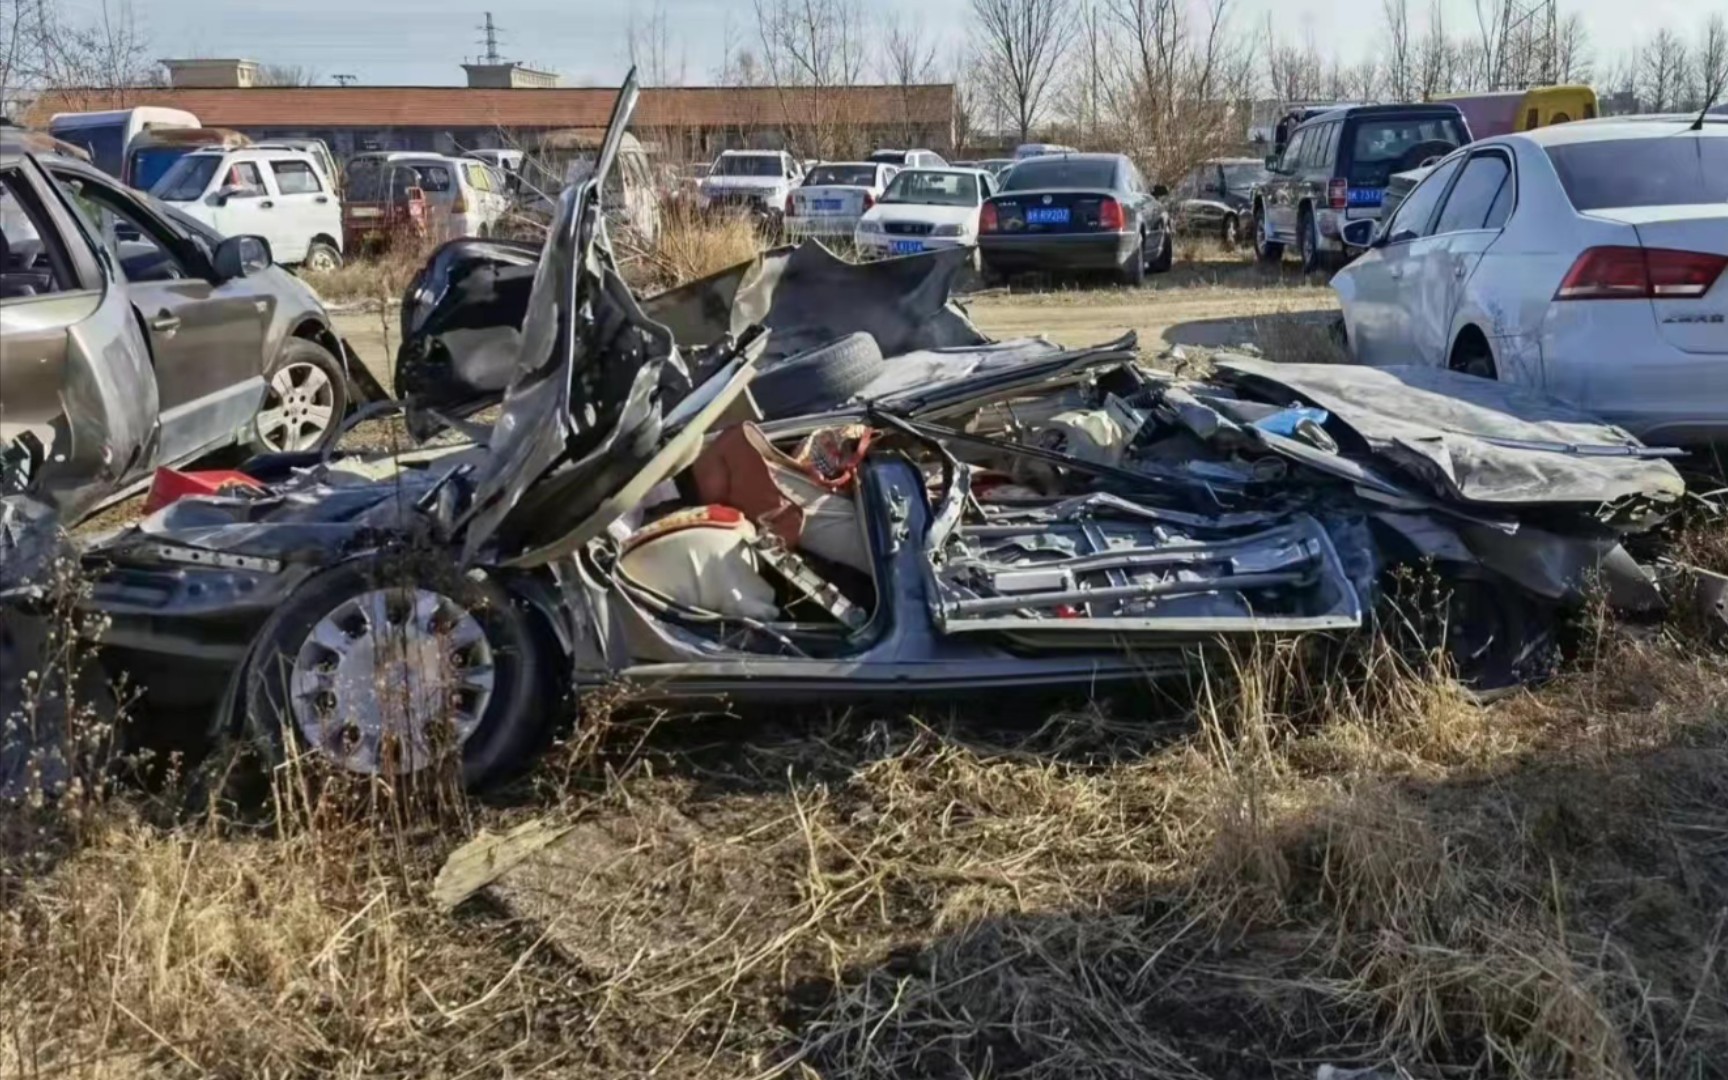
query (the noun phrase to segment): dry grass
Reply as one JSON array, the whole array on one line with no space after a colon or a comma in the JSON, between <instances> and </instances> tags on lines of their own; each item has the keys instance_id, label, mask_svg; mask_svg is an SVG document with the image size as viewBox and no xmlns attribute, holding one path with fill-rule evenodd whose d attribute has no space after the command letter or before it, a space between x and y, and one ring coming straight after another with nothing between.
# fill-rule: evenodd
<instances>
[{"instance_id":1,"label":"dry grass","mask_svg":"<svg viewBox=\"0 0 1728 1080\"><path fill-rule=\"evenodd\" d=\"M340 269L326 273L302 270L298 273L326 304L379 303L389 305L400 300L407 286L438 245L429 239L421 242L399 242L382 253L349 253L350 257Z\"/></svg>"},{"instance_id":2,"label":"dry grass","mask_svg":"<svg viewBox=\"0 0 1728 1080\"><path fill-rule=\"evenodd\" d=\"M285 774L272 829L148 821L135 798L85 807L57 859L5 895L0 939L0 1076L682 1076L1148 1078L1311 1076L1316 1063L1397 1061L1418 1077L1716 1077L1728 1057L1724 940L1728 895L1728 660L1685 638L1610 629L1556 686L1490 708L1380 652L1339 667L1298 646L1252 651L1173 697L1019 717L1011 710L746 721L627 715L597 695L577 741L558 748L529 785L493 807L402 801L375 787L337 796ZM425 893L439 856L479 821L502 828L535 814L573 827L564 845L451 917L432 910Z\"/></svg>"},{"instance_id":3,"label":"dry grass","mask_svg":"<svg viewBox=\"0 0 1728 1080\"><path fill-rule=\"evenodd\" d=\"M294 766L275 775L259 822L215 812L171 781L0 816L0 1078L735 1077L811 1080L1311 1078L1318 1064L1398 1064L1416 1078L1705 1080L1728 1072L1728 658L1680 620L1670 627L1596 626L1557 683L1492 706L1480 705L1437 672L1382 647L1342 656L1314 641L1268 646L1219 662L1191 684L1056 709L1007 700L900 712L689 717L630 710L624 690L590 694L577 730L518 788L472 805L438 782L415 789L323 782ZM428 890L442 858L482 826L497 832L537 816L570 830L563 841L452 914L436 909ZM669 226L666 283L728 266L756 251L755 235L693 221ZM1277 359L1326 359L1299 320L1268 318L1255 337ZM1700 519L1673 542L1681 556L1728 565L1728 531Z\"/></svg>"},{"instance_id":4,"label":"dry grass","mask_svg":"<svg viewBox=\"0 0 1728 1080\"><path fill-rule=\"evenodd\" d=\"M657 242L652 249L645 251L621 250L620 254L632 286L640 291L669 288L751 260L765 245L764 238L753 221L745 215L708 215L686 203L670 202L664 205Z\"/></svg>"}]
</instances>

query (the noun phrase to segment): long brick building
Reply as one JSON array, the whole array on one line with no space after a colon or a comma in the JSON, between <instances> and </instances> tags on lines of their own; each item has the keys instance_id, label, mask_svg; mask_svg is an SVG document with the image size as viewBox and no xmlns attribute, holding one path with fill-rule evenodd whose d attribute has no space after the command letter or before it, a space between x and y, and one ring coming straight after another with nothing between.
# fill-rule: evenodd
<instances>
[{"instance_id":1,"label":"long brick building","mask_svg":"<svg viewBox=\"0 0 1728 1080\"><path fill-rule=\"evenodd\" d=\"M89 88L46 94L34 104L28 120L42 126L55 112L104 110L147 105L167 106L193 112L203 125L235 129L251 137L322 137L339 158L370 150L411 150L447 153L530 144L535 136L552 130L602 130L615 98L616 89L548 87L525 68L504 73L469 70L469 86L414 86L272 87L251 85L256 65L249 61L169 61L173 85L160 88ZM875 145L913 146L948 151L955 138L956 94L952 84L908 86L859 86L818 90L806 87L688 87L644 89L632 128L645 143L658 144L668 156L704 159L725 148L786 148L810 157L861 153Z\"/></svg>"}]
</instances>

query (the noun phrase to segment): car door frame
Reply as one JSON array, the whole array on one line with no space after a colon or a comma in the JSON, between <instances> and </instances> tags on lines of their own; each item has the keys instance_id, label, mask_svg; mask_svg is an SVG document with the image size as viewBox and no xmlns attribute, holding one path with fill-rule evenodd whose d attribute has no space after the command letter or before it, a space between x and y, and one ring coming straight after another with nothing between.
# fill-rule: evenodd
<instances>
[{"instance_id":1,"label":"car door frame","mask_svg":"<svg viewBox=\"0 0 1728 1080\"><path fill-rule=\"evenodd\" d=\"M1299 126L1290 136L1279 159L1277 168L1274 173L1277 179L1270 184L1268 194L1262 198L1265 211L1265 225L1269 240L1282 243L1294 236L1294 190L1299 182L1301 157L1305 151L1312 128ZM1290 224L1286 227L1285 222L1288 217Z\"/></svg>"},{"instance_id":2,"label":"car door frame","mask_svg":"<svg viewBox=\"0 0 1728 1080\"><path fill-rule=\"evenodd\" d=\"M1377 237L1367 252L1334 278L1345 307L1351 350L1356 361L1372 366L1410 361L1411 332L1409 328L1411 301L1409 294L1432 252L1434 236L1429 232L1398 241L1391 230L1419 190L1434 181L1440 170L1457 161L1458 167L1440 181L1443 189L1422 226L1430 230L1449 195L1466 155L1459 153L1445 159L1410 192L1385 225L1385 236Z\"/></svg>"},{"instance_id":3,"label":"car door frame","mask_svg":"<svg viewBox=\"0 0 1728 1080\"><path fill-rule=\"evenodd\" d=\"M1414 342L1423 362L1440 367L1450 363L1452 347L1465 326L1475 324L1491 344L1503 320L1485 306L1468 304L1469 287L1482 258L1502 234L1517 206L1519 180L1516 157L1509 148L1492 145L1469 148L1460 155L1461 164L1436 209L1431 237L1442 242L1432 255L1432 265L1423 269L1432 279L1424 283L1431 291L1422 297L1421 313L1426 325L1418 325ZM1513 184L1512 205L1500 226L1438 232L1438 227L1472 161L1487 157L1499 157L1508 167L1507 179ZM1489 210L1498 202L1498 195Z\"/></svg>"},{"instance_id":4,"label":"car door frame","mask_svg":"<svg viewBox=\"0 0 1728 1080\"><path fill-rule=\"evenodd\" d=\"M174 465L235 441L250 425L264 399L264 346L275 299L246 277L219 281L211 261L211 246L205 237L193 238L118 182L71 169L48 167L49 177L58 186L62 176L77 180L87 193L93 186L103 192L101 197L83 196L98 204L116 203L125 210L110 210L145 229L153 242L173 256L187 276L159 281L129 280L116 252L108 251L115 281L123 290L146 339L157 390L160 429L155 464ZM106 239L97 222L88 223L98 231L89 240L106 251Z\"/></svg>"},{"instance_id":5,"label":"car door frame","mask_svg":"<svg viewBox=\"0 0 1728 1080\"><path fill-rule=\"evenodd\" d=\"M279 230L280 235L294 238L280 250L272 236L272 259L290 265L305 262L314 238L323 234L330 234L322 207L329 204L329 192L325 190L327 182L310 156L296 157L289 151L283 155L260 160L268 187L276 192L274 213L283 224ZM320 186L320 191L313 193L288 193L283 190L276 172L276 165L281 162L289 162L306 167ZM339 224L340 208L335 213Z\"/></svg>"},{"instance_id":6,"label":"car door frame","mask_svg":"<svg viewBox=\"0 0 1728 1080\"><path fill-rule=\"evenodd\" d=\"M43 404L54 411L31 418L28 399L13 408L11 421L26 430L47 427L47 435L35 431L45 455L39 470L28 478L31 492L51 502L69 524L106 501L154 464L158 421L157 386L147 344L125 295L122 275L40 161L25 153L0 165L0 170L16 172L22 192L21 208L42 239L54 273L67 287L53 292L0 300L0 371L0 386L11 385L21 395L33 394L32 381L43 390Z\"/></svg>"}]
</instances>

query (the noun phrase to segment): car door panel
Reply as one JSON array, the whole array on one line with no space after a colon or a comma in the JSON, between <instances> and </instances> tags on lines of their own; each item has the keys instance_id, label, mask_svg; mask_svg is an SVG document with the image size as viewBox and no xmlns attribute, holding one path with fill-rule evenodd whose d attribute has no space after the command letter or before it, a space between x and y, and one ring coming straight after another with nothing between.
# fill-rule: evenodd
<instances>
[{"instance_id":1,"label":"car door panel","mask_svg":"<svg viewBox=\"0 0 1728 1080\"><path fill-rule=\"evenodd\" d=\"M206 259L189 238L121 189L82 180L79 191L84 204L103 212L96 228L113 253L131 303L148 336L161 416L159 464L174 464L227 441L249 422L264 398L262 347L275 302L273 296L244 277L214 284ZM127 266L149 268L148 278L129 276ZM116 237L122 226L139 239L122 242Z\"/></svg>"},{"instance_id":2,"label":"car door panel","mask_svg":"<svg viewBox=\"0 0 1728 1080\"><path fill-rule=\"evenodd\" d=\"M151 465L157 422L156 384L146 348L125 297L67 204L54 196L50 178L26 161L0 171L0 232L7 236L6 252L13 255L24 240L33 241L46 266L28 275L6 274L9 287L0 297L0 446L31 435L44 451L40 472L30 478L32 490L60 510L68 523Z\"/></svg>"},{"instance_id":3,"label":"car door panel","mask_svg":"<svg viewBox=\"0 0 1728 1080\"><path fill-rule=\"evenodd\" d=\"M1446 245L1429 234L1459 164L1455 162L1441 165L1410 193L1387 227L1385 236L1365 256L1340 273L1349 290L1347 317L1352 335L1352 347L1359 361L1376 365L1418 362L1425 357L1417 338L1421 329L1440 317L1423 306L1442 303L1434 298L1432 286L1425 284L1429 269Z\"/></svg>"},{"instance_id":4,"label":"car door panel","mask_svg":"<svg viewBox=\"0 0 1728 1080\"><path fill-rule=\"evenodd\" d=\"M1460 319L1469 285L1485 254L1499 238L1515 198L1515 182L1510 159L1496 150L1469 155L1435 219L1433 239L1443 243L1432 253L1416 346L1426 363L1444 365L1450 361L1452 345L1462 328ZM1490 339L1512 332L1507 319L1490 311L1472 315L1488 315L1487 323L1478 327Z\"/></svg>"}]
</instances>

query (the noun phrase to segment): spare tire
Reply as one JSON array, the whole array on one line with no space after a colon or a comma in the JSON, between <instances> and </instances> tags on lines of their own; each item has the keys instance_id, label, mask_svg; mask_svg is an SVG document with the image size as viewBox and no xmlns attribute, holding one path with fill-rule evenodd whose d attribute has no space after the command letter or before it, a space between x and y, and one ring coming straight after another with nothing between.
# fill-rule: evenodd
<instances>
[{"instance_id":1,"label":"spare tire","mask_svg":"<svg viewBox=\"0 0 1728 1080\"><path fill-rule=\"evenodd\" d=\"M844 404L876 379L886 367L886 362L874 337L866 332L857 332L827 345L786 358L759 372L750 385L750 392L765 418L770 420L828 410Z\"/></svg>"},{"instance_id":2,"label":"spare tire","mask_svg":"<svg viewBox=\"0 0 1728 1080\"><path fill-rule=\"evenodd\" d=\"M1458 148L1457 144L1442 139L1425 141L1409 147L1400 157L1393 173L1409 171L1421 167L1427 162L1445 157Z\"/></svg>"}]
</instances>

